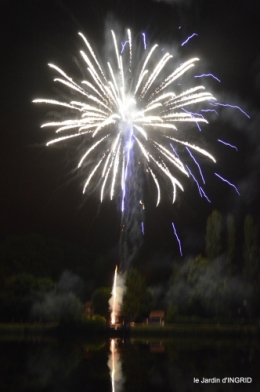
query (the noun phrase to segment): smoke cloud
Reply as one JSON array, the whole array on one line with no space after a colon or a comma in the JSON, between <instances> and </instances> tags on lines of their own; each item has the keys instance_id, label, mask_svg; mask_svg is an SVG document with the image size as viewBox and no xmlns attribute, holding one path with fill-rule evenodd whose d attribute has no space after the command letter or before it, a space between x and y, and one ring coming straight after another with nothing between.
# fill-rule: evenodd
<instances>
[{"instance_id":1,"label":"smoke cloud","mask_svg":"<svg viewBox=\"0 0 260 392\"><path fill-rule=\"evenodd\" d=\"M205 315L235 316L244 313L245 315L248 311L245 304L248 303L252 295L252 287L237 276L227 276L227 272L228 261L227 257L223 255L210 262L208 265L198 267L197 263L192 259L188 259L178 271L176 278L169 288L167 295L167 303L168 307L177 306L180 313L190 314Z\"/></svg>"},{"instance_id":2,"label":"smoke cloud","mask_svg":"<svg viewBox=\"0 0 260 392\"><path fill-rule=\"evenodd\" d=\"M54 321L64 319L72 319L77 318L82 311L82 304L77 296L84 290L84 285L81 279L76 275L68 271L64 271L60 278L56 289L45 293L40 295L37 300L33 305L31 311L32 317L38 319L46 321Z\"/></svg>"},{"instance_id":3,"label":"smoke cloud","mask_svg":"<svg viewBox=\"0 0 260 392\"><path fill-rule=\"evenodd\" d=\"M259 189L260 181L259 183L260 165L260 135L259 131L260 123L260 118L259 111L248 102L233 96L229 94L223 94L218 96L218 100L221 102L235 102L235 105L241 108L250 115L250 119L247 117L237 109L217 107L223 123L229 124L238 132L246 137L246 141L249 145L246 147L250 149L250 153L247 154L247 158L245 163L246 167L246 175L236 184L241 194L241 198L246 205L252 204L259 195Z\"/></svg>"},{"instance_id":4,"label":"smoke cloud","mask_svg":"<svg viewBox=\"0 0 260 392\"><path fill-rule=\"evenodd\" d=\"M79 298L84 292L84 284L81 278L75 274L74 274L67 270L63 272L61 276L57 285L58 291L61 293L66 293L70 292L78 296Z\"/></svg>"}]
</instances>

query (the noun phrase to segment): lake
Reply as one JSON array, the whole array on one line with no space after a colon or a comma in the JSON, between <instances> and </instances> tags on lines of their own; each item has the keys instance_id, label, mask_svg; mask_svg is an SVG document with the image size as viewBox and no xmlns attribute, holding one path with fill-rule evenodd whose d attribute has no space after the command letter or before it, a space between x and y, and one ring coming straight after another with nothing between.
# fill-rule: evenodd
<instances>
[{"instance_id":1,"label":"lake","mask_svg":"<svg viewBox=\"0 0 260 392\"><path fill-rule=\"evenodd\" d=\"M260 391L260 356L259 341L251 337L228 339L211 339L180 337L173 339L153 339L149 338L140 340L127 339L91 338L76 340L45 338L24 339L20 340L11 337L0 340L0 391L6 391L79 392L100 391L104 392L108 391L117 392L129 391L138 392L149 391L153 392L224 391Z\"/></svg>"}]
</instances>

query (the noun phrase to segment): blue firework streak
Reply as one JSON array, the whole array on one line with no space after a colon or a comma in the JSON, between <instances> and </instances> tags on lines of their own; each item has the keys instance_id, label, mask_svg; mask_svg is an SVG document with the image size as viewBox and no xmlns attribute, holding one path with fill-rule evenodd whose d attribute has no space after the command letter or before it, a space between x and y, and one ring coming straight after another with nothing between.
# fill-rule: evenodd
<instances>
[{"instance_id":1,"label":"blue firework streak","mask_svg":"<svg viewBox=\"0 0 260 392\"><path fill-rule=\"evenodd\" d=\"M178 242L179 247L180 255L183 256L181 242L179 237L177 233L177 231L173 222L172 221L172 225L175 236Z\"/></svg>"},{"instance_id":2,"label":"blue firework streak","mask_svg":"<svg viewBox=\"0 0 260 392\"><path fill-rule=\"evenodd\" d=\"M190 39L196 36L198 36L198 34L196 33L194 33L186 39L181 45L182 46L183 46L188 43Z\"/></svg>"}]
</instances>

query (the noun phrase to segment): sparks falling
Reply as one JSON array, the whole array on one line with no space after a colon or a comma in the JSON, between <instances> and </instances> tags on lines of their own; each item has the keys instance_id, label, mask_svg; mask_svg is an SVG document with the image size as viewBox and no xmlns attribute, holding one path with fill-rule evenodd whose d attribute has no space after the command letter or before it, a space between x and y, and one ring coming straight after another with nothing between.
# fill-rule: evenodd
<instances>
[{"instance_id":1,"label":"sparks falling","mask_svg":"<svg viewBox=\"0 0 260 392\"><path fill-rule=\"evenodd\" d=\"M175 236L178 242L179 246L180 255L183 256L181 242L176 230L174 223L172 221L172 225Z\"/></svg>"},{"instance_id":2,"label":"sparks falling","mask_svg":"<svg viewBox=\"0 0 260 392\"><path fill-rule=\"evenodd\" d=\"M213 173L224 182L225 182L235 189L235 190L240 197L240 193L235 185L229 181L218 174L217 173Z\"/></svg>"},{"instance_id":3,"label":"sparks falling","mask_svg":"<svg viewBox=\"0 0 260 392\"><path fill-rule=\"evenodd\" d=\"M194 33L186 39L181 45L182 46L183 46L189 42L189 40L195 36L199 36L198 35L197 33Z\"/></svg>"},{"instance_id":4,"label":"sparks falling","mask_svg":"<svg viewBox=\"0 0 260 392\"><path fill-rule=\"evenodd\" d=\"M210 103L215 106L219 106L228 107L233 109L237 109L242 113L248 118L250 119L250 116L240 107L236 105L226 104L221 103L217 102L213 103Z\"/></svg>"},{"instance_id":5,"label":"sparks falling","mask_svg":"<svg viewBox=\"0 0 260 392\"><path fill-rule=\"evenodd\" d=\"M195 75L194 78L209 77L211 77L218 81L220 83L221 82L219 78L218 78L212 74L202 74L200 75Z\"/></svg>"},{"instance_id":6,"label":"sparks falling","mask_svg":"<svg viewBox=\"0 0 260 392\"><path fill-rule=\"evenodd\" d=\"M220 139L218 139L218 143L219 142L236 150L237 152L238 150L238 148L236 146L224 141Z\"/></svg>"},{"instance_id":7,"label":"sparks falling","mask_svg":"<svg viewBox=\"0 0 260 392\"><path fill-rule=\"evenodd\" d=\"M37 99L32 102L54 105L66 109L66 116L71 115L66 120L47 122L41 128L54 128L57 137L48 142L48 146L75 138L83 139L86 143L86 148L79 161L78 167L88 168L89 172L83 187L83 194L93 185L100 187L100 201L109 196L111 200L116 194L121 196L122 211L124 210L129 161L135 153L154 182L157 195L156 206L160 203L161 192L159 180L160 176L167 178L172 187L172 201L175 202L177 189L185 190L175 173L189 177L190 175L181 159L174 154L170 146L169 141L176 146L183 145L216 162L211 154L197 145L186 142L181 131L183 123L207 123L206 119L185 109L202 102L214 103L215 98L200 85L180 91L178 80L191 70L199 60L198 58L189 59L173 70L173 57L169 52L163 54L156 43L149 49L146 45L145 36L143 32L144 51L143 59L139 60L139 54L135 54L131 31L127 29L127 38L121 48L114 32L111 32L114 49L114 58L108 59L107 66L103 68L85 35L78 33L85 44L85 51L81 50L80 53L85 64L89 79L77 83L60 68L52 63L48 65L58 76L53 80L67 88L80 98L69 101L63 101L52 99Z\"/></svg>"}]
</instances>

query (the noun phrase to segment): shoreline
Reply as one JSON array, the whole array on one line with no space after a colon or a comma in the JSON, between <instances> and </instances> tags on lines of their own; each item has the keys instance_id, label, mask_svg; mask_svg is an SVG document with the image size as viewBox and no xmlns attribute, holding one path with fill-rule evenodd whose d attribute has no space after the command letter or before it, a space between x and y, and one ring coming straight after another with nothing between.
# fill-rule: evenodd
<instances>
[{"instance_id":1,"label":"shoreline","mask_svg":"<svg viewBox=\"0 0 260 392\"><path fill-rule=\"evenodd\" d=\"M246 322L238 324L234 322L230 323L205 322L201 323L178 323L166 324L163 326L159 326L143 324L137 324L127 327L118 327L117 329L110 327L100 328L89 328L85 326L78 327L71 325L67 328L61 327L60 322L16 323L0 323L0 338L9 335L17 335L17 337L25 337L38 335L51 336L74 335L75 333L79 336L90 335L107 335L111 337L119 337L123 336L138 337L146 336L157 337L166 337L173 338L179 336L184 337L186 336L191 337L198 336L217 337L221 336L230 337L248 336L256 337L260 337L260 327L259 322Z\"/></svg>"}]
</instances>

